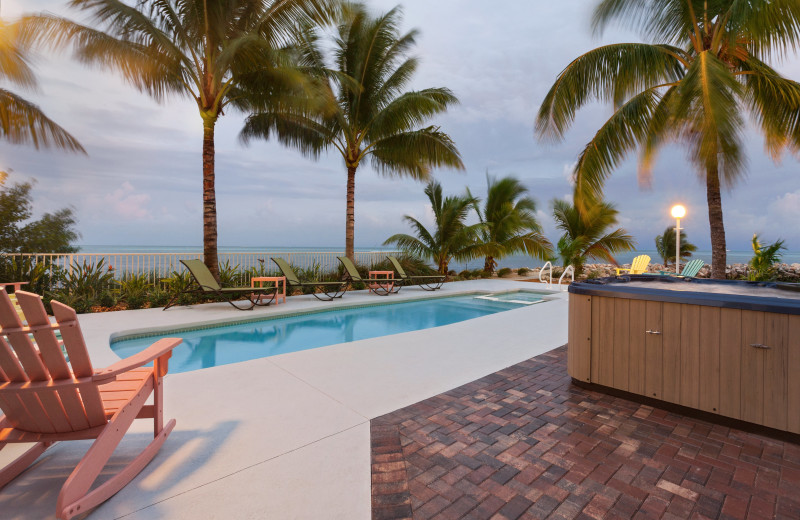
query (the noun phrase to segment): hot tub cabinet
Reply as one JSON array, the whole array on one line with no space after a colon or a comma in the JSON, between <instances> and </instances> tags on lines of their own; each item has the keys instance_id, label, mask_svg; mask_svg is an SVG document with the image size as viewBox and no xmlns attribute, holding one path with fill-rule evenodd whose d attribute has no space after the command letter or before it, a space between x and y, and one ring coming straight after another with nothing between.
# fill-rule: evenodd
<instances>
[{"instance_id":1,"label":"hot tub cabinet","mask_svg":"<svg viewBox=\"0 0 800 520\"><path fill-rule=\"evenodd\" d=\"M568 371L575 381L590 383L800 435L800 293L787 285L671 279L640 276L613 279L603 279L596 283L575 283L570 286L569 307Z\"/></svg>"}]
</instances>

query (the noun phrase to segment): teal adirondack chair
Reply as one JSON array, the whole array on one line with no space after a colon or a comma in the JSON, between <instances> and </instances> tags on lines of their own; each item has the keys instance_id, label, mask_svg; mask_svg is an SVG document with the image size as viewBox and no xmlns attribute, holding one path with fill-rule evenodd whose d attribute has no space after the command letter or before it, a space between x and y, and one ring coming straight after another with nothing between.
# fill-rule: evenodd
<instances>
[{"instance_id":1,"label":"teal adirondack chair","mask_svg":"<svg viewBox=\"0 0 800 520\"><path fill-rule=\"evenodd\" d=\"M687 263L684 267L680 274L676 276L683 277L695 277L704 266L704 261L700 259L694 259ZM675 276L675 272L671 272L662 270L658 272L660 275L669 276Z\"/></svg>"}]
</instances>

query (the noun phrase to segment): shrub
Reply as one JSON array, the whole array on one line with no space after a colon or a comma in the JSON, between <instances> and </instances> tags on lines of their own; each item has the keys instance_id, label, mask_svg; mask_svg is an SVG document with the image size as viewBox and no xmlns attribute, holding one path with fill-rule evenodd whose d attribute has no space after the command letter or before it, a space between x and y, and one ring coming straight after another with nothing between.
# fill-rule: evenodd
<instances>
[{"instance_id":1,"label":"shrub","mask_svg":"<svg viewBox=\"0 0 800 520\"><path fill-rule=\"evenodd\" d=\"M524 267L517 269L517 274L521 276L526 276L529 272L530 274L530 269L525 267Z\"/></svg>"},{"instance_id":2,"label":"shrub","mask_svg":"<svg viewBox=\"0 0 800 520\"><path fill-rule=\"evenodd\" d=\"M485 271L481 269L482 270L477 270L475 271L476 275L476 278L480 278L483 279L487 278L491 278L493 273L490 271Z\"/></svg>"},{"instance_id":3,"label":"shrub","mask_svg":"<svg viewBox=\"0 0 800 520\"><path fill-rule=\"evenodd\" d=\"M117 298L109 291L105 291L97 300L97 305L108 308L113 308L117 303Z\"/></svg>"},{"instance_id":4,"label":"shrub","mask_svg":"<svg viewBox=\"0 0 800 520\"><path fill-rule=\"evenodd\" d=\"M129 296L126 300L127 309L132 310L139 309L143 308L147 300L146 301L145 295L137 295L133 296Z\"/></svg>"},{"instance_id":5,"label":"shrub","mask_svg":"<svg viewBox=\"0 0 800 520\"><path fill-rule=\"evenodd\" d=\"M497 272L498 277L504 277L509 275L512 273L512 269L507 267L506 267L499 269Z\"/></svg>"},{"instance_id":6,"label":"shrub","mask_svg":"<svg viewBox=\"0 0 800 520\"><path fill-rule=\"evenodd\" d=\"M105 259L101 258L96 264L92 264L85 262L79 265L72 270L67 272L62 285L62 289L74 297L81 298L92 303L103 293L112 289L113 277L112 268L105 266Z\"/></svg>"}]
</instances>

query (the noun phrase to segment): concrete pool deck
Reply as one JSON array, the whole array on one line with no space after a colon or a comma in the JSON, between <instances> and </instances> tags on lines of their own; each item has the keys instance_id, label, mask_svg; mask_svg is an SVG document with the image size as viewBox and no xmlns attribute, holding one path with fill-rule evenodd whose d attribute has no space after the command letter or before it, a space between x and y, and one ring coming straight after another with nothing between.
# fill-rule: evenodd
<instances>
[{"instance_id":1,"label":"concrete pool deck","mask_svg":"<svg viewBox=\"0 0 800 520\"><path fill-rule=\"evenodd\" d=\"M320 348L167 376L165 383L165 416L177 419L177 426L154 461L127 487L89 515L91 519L212 518L282 518L367 519L371 517L370 420L523 361L567 343L567 293L554 291L551 301L441 327ZM223 303L198 306L83 315L79 318L95 365L100 368L119 360L109 347L109 338L115 333L229 320L362 303L379 303L477 291L544 290L544 285L497 279L450 283L434 294L412 287L385 298L362 292L348 292L342 300L321 303L311 296L289 297L286 304L242 313ZM89 442L59 443L0 493L0 508L4 519L50 518L54 516L56 496L64 480L86 450ZM141 420L111 460L121 465L149 441L151 424ZM0 451L0 466L11 460L13 450Z\"/></svg>"}]
</instances>

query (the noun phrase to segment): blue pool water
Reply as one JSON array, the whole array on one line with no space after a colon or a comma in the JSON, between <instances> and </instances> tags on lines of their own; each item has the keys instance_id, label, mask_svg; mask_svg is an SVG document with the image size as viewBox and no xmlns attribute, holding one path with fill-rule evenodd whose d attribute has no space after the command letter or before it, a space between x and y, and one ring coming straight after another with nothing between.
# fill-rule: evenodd
<instances>
[{"instance_id":1,"label":"blue pool water","mask_svg":"<svg viewBox=\"0 0 800 520\"><path fill-rule=\"evenodd\" d=\"M282 318L268 319L241 324L114 341L111 345L112 350L122 358L138 353L162 337L181 337L185 341L173 351L169 372L183 372L325 346L446 325L525 306L512 301L493 301L467 296L452 297L383 305L331 310ZM526 291L511 292L526 301L534 298L541 299L542 294Z\"/></svg>"}]
</instances>

